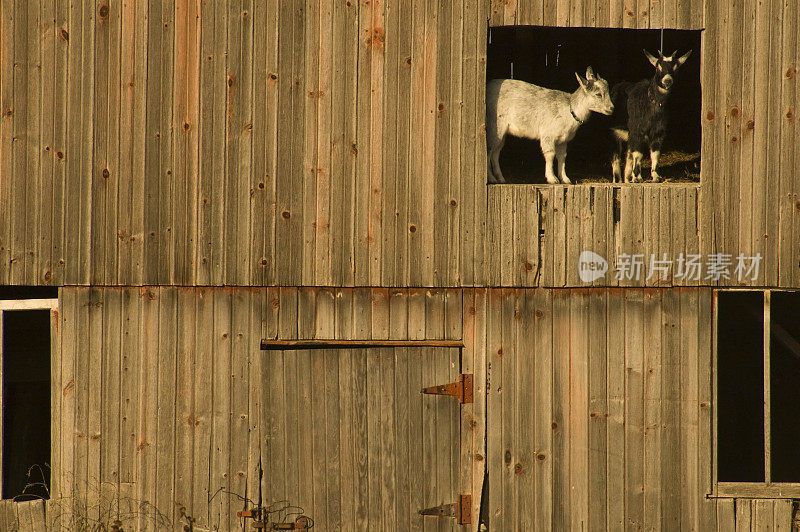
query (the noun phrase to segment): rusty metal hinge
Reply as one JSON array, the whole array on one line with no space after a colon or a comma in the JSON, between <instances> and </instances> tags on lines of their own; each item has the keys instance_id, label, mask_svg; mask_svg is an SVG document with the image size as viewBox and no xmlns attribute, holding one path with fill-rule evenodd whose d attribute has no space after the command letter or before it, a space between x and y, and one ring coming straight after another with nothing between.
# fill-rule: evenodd
<instances>
[{"instance_id":1,"label":"rusty metal hinge","mask_svg":"<svg viewBox=\"0 0 800 532\"><path fill-rule=\"evenodd\" d=\"M471 505L472 503L470 494L459 494L457 502L424 509L418 512L422 515L428 515L442 517L454 517L458 524L471 524Z\"/></svg>"},{"instance_id":2,"label":"rusty metal hinge","mask_svg":"<svg viewBox=\"0 0 800 532\"><path fill-rule=\"evenodd\" d=\"M452 395L459 399L460 403L473 403L473 374L460 374L459 380L456 382L435 386L423 388L421 393L439 395Z\"/></svg>"}]
</instances>

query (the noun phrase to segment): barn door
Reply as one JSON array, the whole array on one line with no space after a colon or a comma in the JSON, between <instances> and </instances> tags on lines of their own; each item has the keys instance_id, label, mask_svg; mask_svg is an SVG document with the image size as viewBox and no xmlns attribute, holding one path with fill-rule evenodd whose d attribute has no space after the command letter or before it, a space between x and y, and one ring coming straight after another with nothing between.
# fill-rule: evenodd
<instances>
[{"instance_id":1,"label":"barn door","mask_svg":"<svg viewBox=\"0 0 800 532\"><path fill-rule=\"evenodd\" d=\"M460 381L460 349L442 347L367 347L357 348L262 351L262 381L264 388L262 424L264 502L274 511L286 505L287 509L271 514L270 521L293 520L300 512L312 518L318 530L392 530L457 529L457 509L461 447L460 398L450 395L422 394L422 389Z\"/></svg>"}]
</instances>

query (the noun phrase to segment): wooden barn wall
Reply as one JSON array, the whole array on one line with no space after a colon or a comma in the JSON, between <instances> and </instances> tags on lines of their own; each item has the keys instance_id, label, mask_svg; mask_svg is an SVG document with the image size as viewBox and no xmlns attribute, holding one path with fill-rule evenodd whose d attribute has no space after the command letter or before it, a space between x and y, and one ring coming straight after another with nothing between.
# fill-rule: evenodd
<instances>
[{"instance_id":1,"label":"wooden barn wall","mask_svg":"<svg viewBox=\"0 0 800 532\"><path fill-rule=\"evenodd\" d=\"M571 286L664 286L709 284L705 279L674 278L675 268L670 269L664 280L657 273L649 278L649 257L676 259L681 255L701 253L698 225L698 186L663 186L655 187L604 185L557 187L532 187L524 185L491 186L489 190L488 228L487 285L511 287L528 286L560 287ZM608 260L609 270L604 276L590 283L583 283L579 277L578 259L583 250L591 250ZM621 254L642 254L646 263L640 279L617 278L615 267Z\"/></svg>"},{"instance_id":2,"label":"wooden barn wall","mask_svg":"<svg viewBox=\"0 0 800 532\"><path fill-rule=\"evenodd\" d=\"M445 503L436 499L437 474L444 475L463 494L477 489L473 509L476 519L483 476L483 402L460 406L453 398L420 395L420 389L461 371L476 374L476 383L484 380L483 370L474 367L475 352L485 344L485 294L446 290L246 288L95 288L67 287L60 294L60 341L53 370L53 499L47 504L47 523L77 530L80 518L108 524L119 517L125 529L182 529L181 507L200 529L236 530L243 501L226 491L257 500L259 452L264 470L264 504L286 499L301 506L323 528L388 529L395 506L413 528L431 525L438 518L419 516L418 509ZM260 351L261 338L288 339L463 340L463 349L355 350ZM421 421L456 410L448 425ZM419 461L400 461L403 452L418 453ZM435 474L413 467L433 464ZM352 382L337 378L353 374Z\"/></svg>"},{"instance_id":3,"label":"wooden barn wall","mask_svg":"<svg viewBox=\"0 0 800 532\"><path fill-rule=\"evenodd\" d=\"M712 444L712 368L711 291L706 288L588 288L559 290L537 289L501 289L488 291L487 332L487 451L490 493L488 509L491 530L618 530L622 529L741 530L791 529L792 500L706 499L711 490Z\"/></svg>"},{"instance_id":4,"label":"wooden barn wall","mask_svg":"<svg viewBox=\"0 0 800 532\"><path fill-rule=\"evenodd\" d=\"M488 3L406 0L193 2L177 0L69 2L65 0L3 1L0 22L0 107L0 280L3 284L198 285L458 286L481 283L486 200L483 101Z\"/></svg>"},{"instance_id":5,"label":"wooden barn wall","mask_svg":"<svg viewBox=\"0 0 800 532\"><path fill-rule=\"evenodd\" d=\"M602 220L613 204L595 205L591 215L577 211L586 194L595 199L613 195L600 187L552 187L522 194L536 197L542 215L531 204L507 216L511 188L486 186L483 122L487 18L491 24L540 24L643 28L703 28L702 177L700 188L629 186L619 193L632 203L620 206L621 221L611 236L627 231L644 250L662 250L665 242L696 241L701 253L762 254L764 261L759 285L800 287L800 205L795 122L799 6L786 1L617 0L475 0L456 2L408 0L189 2L181 0L139 2L42 0L27 2L3 0L0 17L0 284L435 286L575 286L571 271L560 272L559 249L548 259L547 250L564 245L564 264L574 263L569 235L584 232L583 219ZM506 228L538 219L565 225L564 234L528 232L508 250ZM526 259L503 273L491 262L511 252ZM577 216L558 209L562 196Z\"/></svg>"}]
</instances>

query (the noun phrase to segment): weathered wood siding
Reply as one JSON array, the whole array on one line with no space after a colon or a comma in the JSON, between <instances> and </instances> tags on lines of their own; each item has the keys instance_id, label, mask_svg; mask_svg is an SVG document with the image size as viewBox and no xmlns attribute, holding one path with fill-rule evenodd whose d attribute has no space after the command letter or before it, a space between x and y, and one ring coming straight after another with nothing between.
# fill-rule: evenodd
<instances>
[{"instance_id":1,"label":"weathered wood siding","mask_svg":"<svg viewBox=\"0 0 800 532\"><path fill-rule=\"evenodd\" d=\"M236 528L243 502L229 492L257 500L259 452L264 470L263 496L265 504L286 500L303 508L323 528L387 529L387 523L404 522L416 529L424 524L417 510L453 501L453 494L477 490L473 505L476 518L483 473L483 422L485 412L481 403L460 406L453 398L420 395L420 388L455 381L459 372L475 372L476 318L483 296L458 290L318 289L274 288L71 288L60 290L60 343L54 354L53 418L57 423L53 439L53 500L48 503L48 519L72 527L82 518L109 523L118 517L127 528L161 529L179 522L181 507L203 527ZM262 338L299 339L462 340L464 348L423 348L260 351ZM462 304L471 309L462 321Z\"/></svg>"},{"instance_id":2,"label":"weathered wood siding","mask_svg":"<svg viewBox=\"0 0 800 532\"><path fill-rule=\"evenodd\" d=\"M124 2L118 0L71 3L64 0L2 1L0 64L0 282L5 284L184 285L324 285L421 286L481 283L486 197L482 132L487 2L352 1Z\"/></svg>"},{"instance_id":3,"label":"weathered wood siding","mask_svg":"<svg viewBox=\"0 0 800 532\"><path fill-rule=\"evenodd\" d=\"M719 499L716 503L717 528L713 529L722 532L745 532L767 530L791 530L793 509L791 501L785 500L741 499ZM47 520L51 506L40 501L18 502L3 500L0 504L0 524L4 530L26 532L41 532L62 530L60 523ZM202 526L194 529L202 531Z\"/></svg>"},{"instance_id":4,"label":"weathered wood siding","mask_svg":"<svg viewBox=\"0 0 800 532\"><path fill-rule=\"evenodd\" d=\"M761 530L768 525L787 530L791 527L792 501L706 499L711 490L712 439L711 336L711 291L703 288L651 289L632 288L558 290L495 289L488 293L487 334L488 404L487 449L490 488L489 513L491 530L600 530L604 529Z\"/></svg>"},{"instance_id":5,"label":"weathered wood siding","mask_svg":"<svg viewBox=\"0 0 800 532\"><path fill-rule=\"evenodd\" d=\"M600 233L614 204L604 187L550 187L513 192L511 187L486 187L483 126L487 18L491 24L533 24L641 28L703 28L702 178L700 187L624 186L619 231L631 233L633 248L679 250L687 238L704 253L763 254L762 276L753 285L800 286L800 183L795 122L799 9L794 1L641 0L634 2L587 0L426 2L407 0L189 2L182 0L140 2L41 0L26 2L3 1L0 18L0 280L3 284L432 286L533 285L574 286L572 274L574 235L585 231L585 195L593 201L591 216ZM496 268L499 256L511 253L507 231L540 217L563 232L526 233L511 243L516 260L509 271ZM556 208L562 198L577 217ZM510 201L521 208L509 214Z\"/></svg>"}]
</instances>

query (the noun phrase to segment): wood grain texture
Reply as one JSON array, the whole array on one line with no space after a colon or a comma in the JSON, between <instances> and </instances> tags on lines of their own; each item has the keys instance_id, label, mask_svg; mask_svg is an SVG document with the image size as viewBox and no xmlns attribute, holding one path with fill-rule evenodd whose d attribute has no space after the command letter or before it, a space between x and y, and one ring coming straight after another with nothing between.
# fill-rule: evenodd
<instances>
[{"instance_id":1,"label":"wood grain texture","mask_svg":"<svg viewBox=\"0 0 800 532\"><path fill-rule=\"evenodd\" d=\"M490 525L504 528L548 529L563 526L619 528L641 522L649 526L714 527L717 518L707 512L715 503L706 499L709 489L711 423L708 415L710 387L710 329L704 325L710 320L710 291L696 288L666 289L614 289L524 290L490 290L487 302L487 409L487 463L494 487L490 492Z\"/></svg>"}]
</instances>

